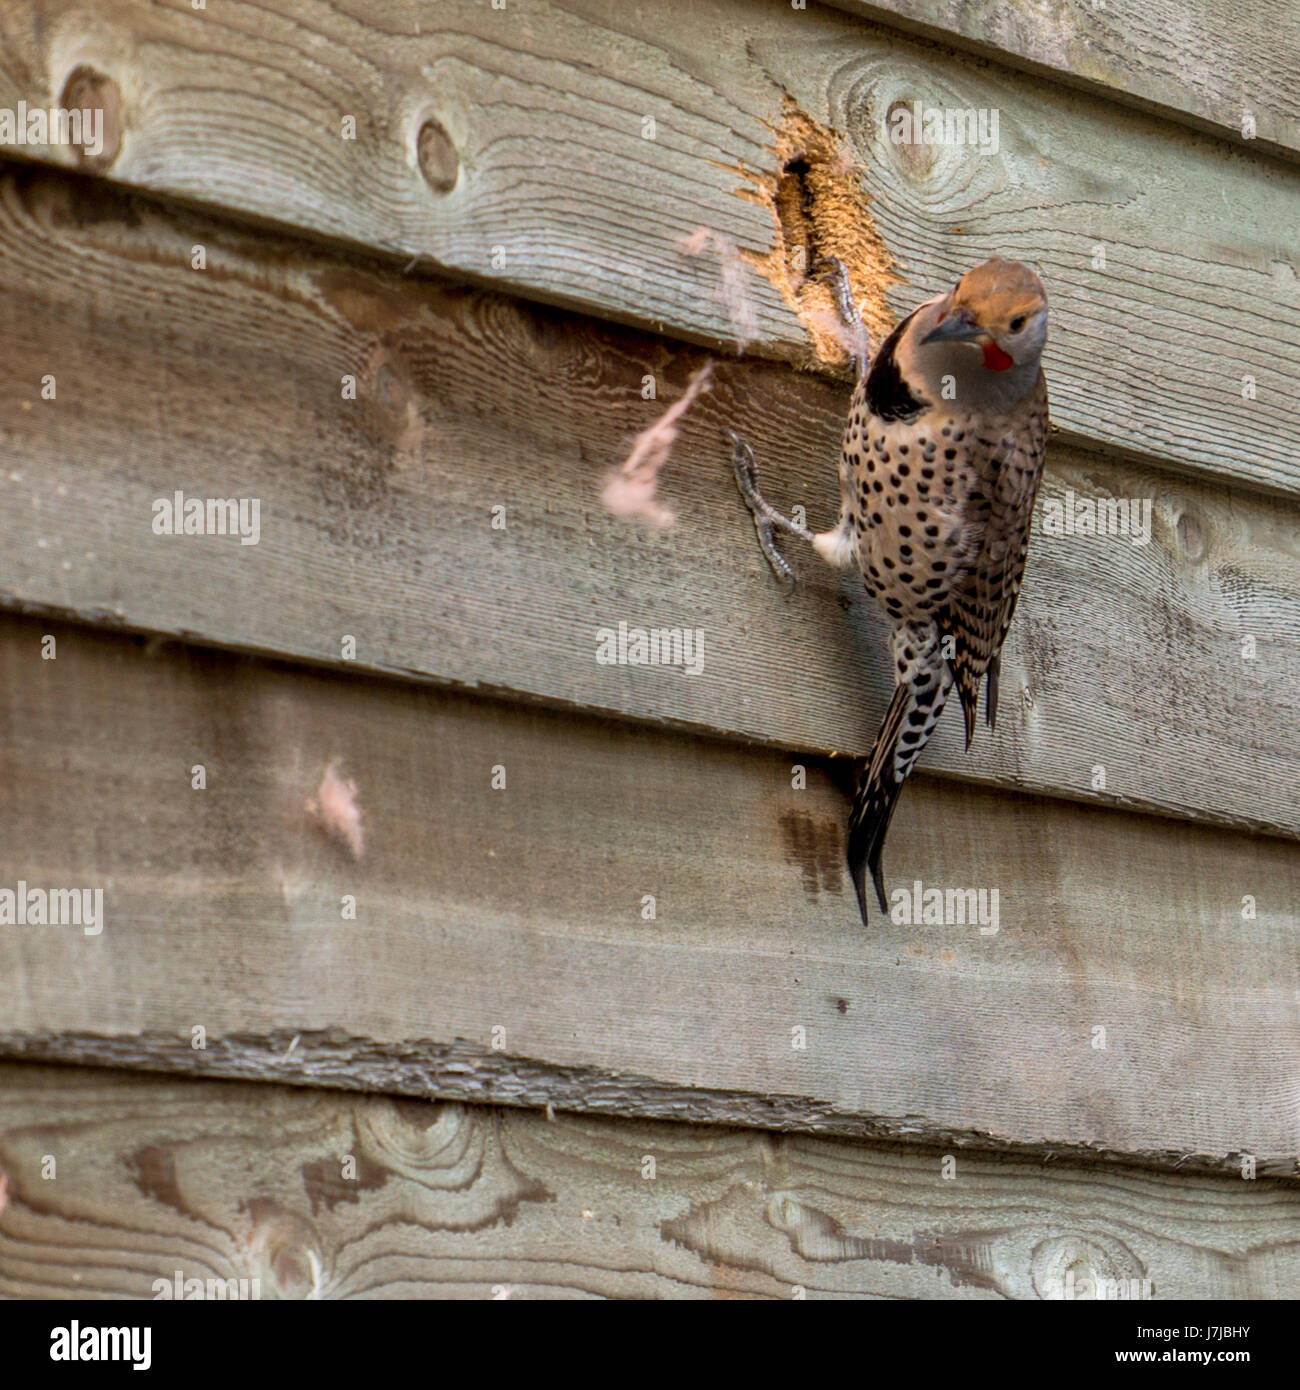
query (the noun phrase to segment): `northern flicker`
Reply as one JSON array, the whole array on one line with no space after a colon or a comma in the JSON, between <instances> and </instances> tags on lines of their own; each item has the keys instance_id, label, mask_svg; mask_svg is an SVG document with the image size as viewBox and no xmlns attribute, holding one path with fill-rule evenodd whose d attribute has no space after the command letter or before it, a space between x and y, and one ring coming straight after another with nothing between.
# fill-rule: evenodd
<instances>
[{"instance_id":1,"label":"northern flicker","mask_svg":"<svg viewBox=\"0 0 1300 1390\"><path fill-rule=\"evenodd\" d=\"M835 529L815 536L777 512L759 494L753 455L734 435L736 480L753 515L760 542L777 575L792 582L792 573L772 542L773 527L802 536L834 567L855 567L893 625L894 694L859 781L849 822L848 860L864 925L867 920L866 874L869 869L882 912L888 909L881 862L885 837L903 783L927 744L954 684L964 710L967 749L975 732L980 683L986 679L986 720L996 724L1000 655L1021 587L1031 523L1049 429L1046 383L1039 364L1047 333L1047 302L1042 282L1030 268L995 256L964 275L951 290L926 301L893 330L857 383L844 436L839 470L841 509ZM842 266L835 265L842 312L855 314Z\"/></svg>"}]
</instances>

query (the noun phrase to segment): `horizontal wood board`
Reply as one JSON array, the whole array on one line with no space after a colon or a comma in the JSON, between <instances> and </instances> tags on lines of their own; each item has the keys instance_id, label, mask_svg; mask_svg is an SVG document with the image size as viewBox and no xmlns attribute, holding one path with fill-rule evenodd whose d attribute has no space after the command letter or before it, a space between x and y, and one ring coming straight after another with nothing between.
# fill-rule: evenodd
<instances>
[{"instance_id":1,"label":"horizontal wood board","mask_svg":"<svg viewBox=\"0 0 1300 1390\"><path fill-rule=\"evenodd\" d=\"M904 795L885 861L891 888L983 889L984 924L911 925L902 911L862 927L842 864L845 800L818 764L807 765L803 789L788 756L382 682L311 673L75 628L56 631L53 660L40 622L6 620L0 640L0 886L103 888L103 927L0 925L0 1051L27 1060L61 1060L768 1127L1237 1170L1245 1153L1266 1173L1295 1174L1300 1146L1300 1014L1297 985L1300 859L1292 845L1160 820L917 780ZM326 766L340 759L362 809L363 856L325 836L308 807Z\"/></svg>"},{"instance_id":2,"label":"horizontal wood board","mask_svg":"<svg viewBox=\"0 0 1300 1390\"><path fill-rule=\"evenodd\" d=\"M864 18L897 24L947 46L962 46L1038 75L1158 112L1165 119L1183 121L1235 143L1249 139L1257 147L1293 160L1300 152L1300 107L1293 76L1300 59L1300 16L1289 0L1154 0L1141 4L1007 0L828 0L837 7Z\"/></svg>"},{"instance_id":3,"label":"horizontal wood board","mask_svg":"<svg viewBox=\"0 0 1300 1390\"><path fill-rule=\"evenodd\" d=\"M523 294L714 344L753 338L760 354L808 360L808 328L766 278L745 275L746 311L738 322L715 254L685 255L683 241L707 227L755 259L790 241L758 188L781 177L778 132L788 105L841 134L848 163L861 162L874 226L907 282L857 285L901 312L995 250L1038 265L1051 291L1055 326L1047 360L1056 420L1070 436L1291 494L1300 486L1300 434L1291 385L1300 367L1300 295L1297 291L1300 169L1112 103L922 42L820 5L796 12L783 0L699 0L672 13L605 0L535 1L503 11L474 0L386 5L298 0L192 6L129 0L8 0L0 9L0 105L45 104L86 91L113 112L112 141L95 165L115 179L369 248ZM893 142L888 119L899 102L999 114L997 148ZM72 163L72 148L24 146L19 152Z\"/></svg>"},{"instance_id":4,"label":"horizontal wood board","mask_svg":"<svg viewBox=\"0 0 1300 1390\"><path fill-rule=\"evenodd\" d=\"M805 506L812 525L830 526L837 501L834 467L847 389L771 363L718 364L712 389L692 407L659 486L678 523L658 534L608 514L599 501L604 478L707 360L699 350L478 290L416 281L34 169L0 178L0 344L16 368L0 382L0 595L6 603L339 665L349 636L361 667L497 690L798 749L861 755L868 750L889 694L886 624L856 583L792 548L801 588L788 602L766 568L730 474L724 430L738 428L752 441L772 500ZM1292 505L1052 445L1022 603L1005 653L1000 724L965 752L954 715L925 755L935 769L992 783L1294 834L1300 831L1300 550ZM702 671L598 663L598 633L620 625L702 632ZM223 536L155 535L155 503L186 498L245 498L260 505L258 544ZM1115 499L1150 508L1149 544L1129 535L1048 534L1048 517ZM207 270L191 269L193 246L205 247Z\"/></svg>"},{"instance_id":5,"label":"horizontal wood board","mask_svg":"<svg viewBox=\"0 0 1300 1390\"><path fill-rule=\"evenodd\" d=\"M0 1167L7 1193L0 1215L0 1294L21 1298L153 1298L157 1282L207 1297L210 1281L242 1280L262 1298L808 1298L1039 1299L1086 1293L1085 1280L1110 1280L1141 1298L1290 1298L1300 1283L1300 1189L1293 1184L1029 1161L738 1130L344 1094L12 1064L0 1067Z\"/></svg>"}]
</instances>

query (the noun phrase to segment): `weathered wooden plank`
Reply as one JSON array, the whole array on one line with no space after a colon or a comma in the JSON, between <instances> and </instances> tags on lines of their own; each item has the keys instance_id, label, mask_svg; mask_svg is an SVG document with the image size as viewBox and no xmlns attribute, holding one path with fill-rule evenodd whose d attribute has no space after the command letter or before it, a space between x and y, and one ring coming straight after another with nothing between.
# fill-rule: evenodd
<instances>
[{"instance_id":1,"label":"weathered wooden plank","mask_svg":"<svg viewBox=\"0 0 1300 1390\"><path fill-rule=\"evenodd\" d=\"M1300 104L1293 75L1300 60L1300 14L1288 0L1158 0L1140 5L1022 0L828 0L832 5L864 18L899 24L916 33L1021 66L1027 71L1088 90L1103 89L1106 94L1233 140L1252 139L1258 148L1293 159L1300 151Z\"/></svg>"},{"instance_id":2,"label":"weathered wooden plank","mask_svg":"<svg viewBox=\"0 0 1300 1390\"><path fill-rule=\"evenodd\" d=\"M88 15L79 0L6 0L0 103L53 102L72 80L120 105L121 138L98 161L114 178L428 262L530 295L716 342L738 338L713 255L685 256L681 243L702 225L719 232L788 281L793 251L846 254L878 321L891 286L881 255L900 261L911 287L888 298L897 312L994 250L1035 261L1051 289L1056 326L1048 360L1056 420L1069 434L1288 492L1300 488L1300 422L1290 404L1300 362L1300 300L1296 280L1300 171L1034 78L954 56L823 8L795 12L784 0L699 0L672 16L607 0L529 4L527 22L472 0L428 8L412 0L386 7L381 24L368 4L275 0L213 11L113 0ZM997 152L891 142L888 117L898 102L999 113ZM793 173L784 232L771 204L785 156L802 150L802 125L777 139L786 96L808 117L844 131L873 200L870 211L844 199L858 177L826 150L815 150L810 174ZM745 329L766 354L807 357L807 329L768 280L751 274Z\"/></svg>"},{"instance_id":3,"label":"weathered wooden plank","mask_svg":"<svg viewBox=\"0 0 1300 1390\"><path fill-rule=\"evenodd\" d=\"M350 634L361 666L498 689L809 750L866 753L889 694L885 625L858 585L801 556L802 590L787 603L762 562L725 458L724 428L740 427L755 444L773 498L805 504L815 525L832 524L843 388L761 362L719 368L713 392L694 406L661 489L680 517L673 531L651 534L606 515L597 499L606 473L704 359L678 345L475 291L412 282L92 189L89 194L42 170L0 179L0 349L20 368L0 380L6 468L0 475L0 592L10 604L58 608L160 631L337 664ZM1300 834L1300 558L1291 506L1053 446L1041 510L1116 496L1151 503L1150 545L1126 537L1035 534L1026 589L1006 653L997 735L981 728L970 755L951 716L926 757L941 771L1063 795ZM186 495L260 500L260 542L153 534L154 502ZM597 663L597 631L620 624L703 632L703 671ZM209 270L190 269L193 245L206 247ZM56 378L56 399L39 399L44 374ZM341 398L346 375L357 378L357 400ZM647 373L662 399L641 399Z\"/></svg>"},{"instance_id":4,"label":"weathered wooden plank","mask_svg":"<svg viewBox=\"0 0 1300 1390\"><path fill-rule=\"evenodd\" d=\"M901 804L888 858L892 886L984 890L982 925L908 925L903 911L864 930L842 868L843 798L816 764L799 790L789 757L396 684L297 671L83 630L56 631L55 659L43 659L41 623L7 619L0 640L0 886L104 887L103 929L0 925L0 1050L31 1060L96 1061L474 1099L1088 1154L1233 1168L1249 1153L1268 1171L1294 1173L1300 1144L1300 1010L1295 947L1300 861L1295 846L1172 822L918 782ZM307 807L326 764L340 758L363 807L364 857L322 837Z\"/></svg>"},{"instance_id":5,"label":"weathered wooden plank","mask_svg":"<svg viewBox=\"0 0 1300 1390\"><path fill-rule=\"evenodd\" d=\"M1292 1183L1074 1166L963 1153L945 1178L941 1152L739 1130L356 1096L341 1093L9 1064L0 1068L0 1168L8 1182L0 1214L0 1293L7 1297L155 1297L177 1281L245 1281L244 1294L263 1298L888 1297L964 1299L1089 1297L1085 1281L1115 1281L1122 1297L1291 1298L1300 1278L1300 1188Z\"/></svg>"}]
</instances>

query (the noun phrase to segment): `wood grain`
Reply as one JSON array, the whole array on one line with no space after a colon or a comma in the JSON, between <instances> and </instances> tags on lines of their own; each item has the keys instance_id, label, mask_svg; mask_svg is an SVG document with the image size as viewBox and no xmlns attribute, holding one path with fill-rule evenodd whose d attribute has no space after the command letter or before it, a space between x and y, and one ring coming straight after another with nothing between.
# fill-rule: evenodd
<instances>
[{"instance_id":1,"label":"wood grain","mask_svg":"<svg viewBox=\"0 0 1300 1390\"><path fill-rule=\"evenodd\" d=\"M718 366L712 391L693 407L660 485L678 525L658 534L609 516L598 502L603 479L706 359L681 345L480 291L401 279L363 262L332 257L36 169L0 178L0 346L17 368L0 379L0 592L5 602L337 665L349 634L361 667L500 690L816 752L866 753L891 690L884 622L859 585L792 550L802 587L788 603L763 563L730 474L724 430L739 427L754 444L772 500L804 505L814 526L832 524L844 388L767 362ZM969 755L951 717L925 755L934 769L991 783L1294 834L1300 833L1300 556L1293 506L1053 445L1023 598L1004 658L1003 699L997 734L981 728ZM154 535L153 503L181 488L187 496L259 499L261 540ZM703 673L596 663L597 631L620 624L703 631ZM1050 507L1114 497L1151 503L1151 540L1044 532ZM209 269L191 270L192 246L206 248ZM46 373L58 382L54 401L40 398ZM341 398L346 376L356 378L356 400Z\"/></svg>"},{"instance_id":2,"label":"wood grain","mask_svg":"<svg viewBox=\"0 0 1300 1390\"><path fill-rule=\"evenodd\" d=\"M79 72L113 82L123 130L111 177L432 265L525 294L717 345L739 338L713 255L685 256L682 241L707 226L756 259L775 247L778 227L755 184L780 176L772 150L786 99L847 137L846 154L861 162L879 233L912 286L892 296L900 313L994 250L1036 263L1051 291L1055 324L1047 362L1056 421L1069 435L1292 494L1300 487L1300 422L1290 404L1300 359L1300 296L1297 292L1300 170L1030 76L951 54L819 6L796 12L783 0L701 0L672 12L599 0L530 4L526 25L476 0L386 5L382 22L368 3L285 0L192 8L130 0L4 0L0 103L51 103ZM891 143L886 118L897 101L999 112L998 151ZM807 329L765 278L749 276L747 328L762 354L808 359ZM67 164L74 151L45 152Z\"/></svg>"},{"instance_id":3,"label":"wood grain","mask_svg":"<svg viewBox=\"0 0 1300 1390\"><path fill-rule=\"evenodd\" d=\"M802 789L789 757L392 683L279 668L128 637L53 627L56 657L43 659L44 623L7 619L0 642L0 886L103 887L105 926L97 936L73 927L0 926L0 1051L30 1060L67 1060L591 1110L1094 1156L1233 1170L1251 1153L1266 1172L1294 1174L1300 1149L1300 1015L1295 942L1300 903L1300 858L1292 845L1143 817L916 781L902 801L886 860L890 886L998 891L998 920L941 927L878 918L864 931L841 863L845 801L822 765L808 763ZM362 859L324 835L306 805L334 760L357 786L365 839Z\"/></svg>"},{"instance_id":4,"label":"wood grain","mask_svg":"<svg viewBox=\"0 0 1300 1390\"><path fill-rule=\"evenodd\" d=\"M1288 0L1161 0L1139 5L993 0L829 0L830 4L866 19L902 25L911 32L1016 65L1031 73L1131 103L1239 143L1243 138L1243 116L1254 117L1256 147L1291 159L1300 153L1300 108L1293 76L1300 50L1300 16Z\"/></svg>"},{"instance_id":5,"label":"wood grain","mask_svg":"<svg viewBox=\"0 0 1300 1390\"><path fill-rule=\"evenodd\" d=\"M1059 1297L1066 1277L1135 1281L1152 1298L1291 1298L1300 1275L1300 1188L1290 1184L960 1154L951 1177L942 1177L943 1152L710 1127L588 1117L207 1081L178 1081L75 1068L0 1066L0 1171L7 1177L7 1203L0 1212L0 1295L21 1298L152 1298L156 1280L244 1280L264 1298L836 1298L1035 1299Z\"/></svg>"}]
</instances>

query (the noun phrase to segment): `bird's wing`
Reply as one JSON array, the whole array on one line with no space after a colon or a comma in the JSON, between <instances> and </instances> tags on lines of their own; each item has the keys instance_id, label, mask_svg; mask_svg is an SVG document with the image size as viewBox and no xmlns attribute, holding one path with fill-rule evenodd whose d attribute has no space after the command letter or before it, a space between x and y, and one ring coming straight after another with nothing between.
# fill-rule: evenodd
<instances>
[{"instance_id":1,"label":"bird's wing","mask_svg":"<svg viewBox=\"0 0 1300 1390\"><path fill-rule=\"evenodd\" d=\"M1045 383L1040 375L1037 389L999 437L983 440L978 470L983 484L966 502L968 537L965 562L951 584L939 621L941 629L955 640L950 664L964 711L968 747L974 732L980 683L986 673L991 673L988 715L991 725L996 715L997 662L1014 613L1024 571L1034 505L1046 449L1048 419Z\"/></svg>"}]
</instances>

